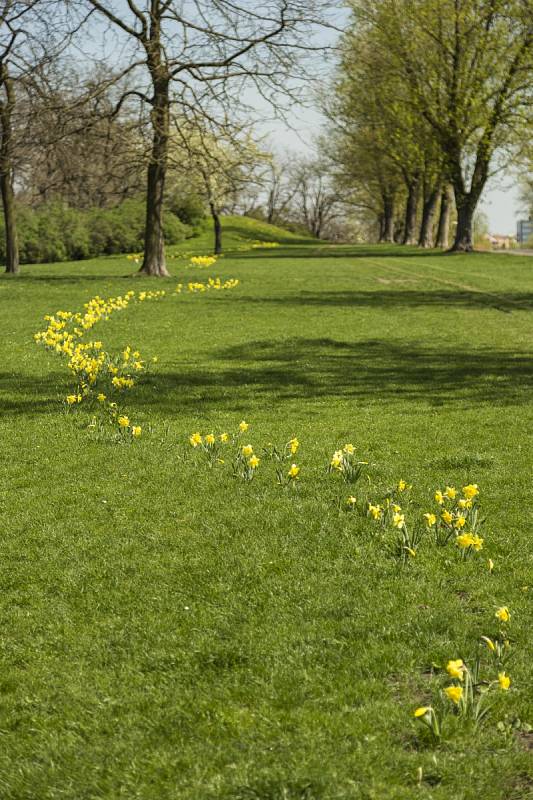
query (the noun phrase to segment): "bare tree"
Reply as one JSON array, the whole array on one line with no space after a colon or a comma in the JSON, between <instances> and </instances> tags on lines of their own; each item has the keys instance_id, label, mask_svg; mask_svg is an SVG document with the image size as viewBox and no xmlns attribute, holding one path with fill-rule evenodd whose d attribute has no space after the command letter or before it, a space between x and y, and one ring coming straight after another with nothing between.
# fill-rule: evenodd
<instances>
[{"instance_id":1,"label":"bare tree","mask_svg":"<svg viewBox=\"0 0 533 800\"><path fill-rule=\"evenodd\" d=\"M294 187L294 193L293 208L297 218L313 236L320 238L326 234L328 227L340 214L340 201L338 192L333 184L331 173L324 161L308 158L297 161L292 170L292 179Z\"/></svg>"},{"instance_id":2,"label":"bare tree","mask_svg":"<svg viewBox=\"0 0 533 800\"><path fill-rule=\"evenodd\" d=\"M296 78L296 63L317 49L312 45L310 29L323 23L323 12L333 6L323 0L266 0L259 9L250 3L233 0L192 0L185 4L177 0L127 0L127 5L111 0L86 0L87 4L111 24L129 51L125 72L139 74L138 85L123 96L135 96L150 108L152 141L148 168L145 249L141 272L151 275L167 276L162 225L163 203L168 162L172 108L176 107L178 117L186 113L215 118L217 108L241 107L246 85L250 82L265 101L276 102L282 96L292 95L304 86L303 72Z\"/></svg>"}]
</instances>

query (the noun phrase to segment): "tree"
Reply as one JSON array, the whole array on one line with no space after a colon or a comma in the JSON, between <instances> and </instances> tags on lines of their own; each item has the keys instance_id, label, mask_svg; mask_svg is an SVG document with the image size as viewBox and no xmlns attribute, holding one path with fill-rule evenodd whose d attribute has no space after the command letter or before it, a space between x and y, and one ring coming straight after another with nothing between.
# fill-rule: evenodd
<instances>
[{"instance_id":1,"label":"tree","mask_svg":"<svg viewBox=\"0 0 533 800\"><path fill-rule=\"evenodd\" d=\"M331 169L324 159L308 157L295 160L291 169L291 183L293 187L293 212L297 222L303 225L310 234L318 238L326 236L330 225L339 217L341 208L341 199L332 179Z\"/></svg>"},{"instance_id":2,"label":"tree","mask_svg":"<svg viewBox=\"0 0 533 800\"><path fill-rule=\"evenodd\" d=\"M483 190L497 158L511 142L515 131L530 121L530 89L533 72L533 6L530 0L352 0L355 22L364 28L381 57L398 76L408 91L410 105L430 126L442 151L447 177L453 185L458 217L454 251L469 251L473 249L472 227L474 214Z\"/></svg>"},{"instance_id":3,"label":"tree","mask_svg":"<svg viewBox=\"0 0 533 800\"><path fill-rule=\"evenodd\" d=\"M223 136L218 125L216 134L180 119L176 126L176 131L171 140L169 165L180 179L187 177L190 186L195 188L196 192L205 199L213 221L214 243L214 253L218 255L222 252L222 227L220 218L223 211L232 205L243 191L252 184L260 185L261 173L271 160L271 155L260 150L253 140L250 132L225 123Z\"/></svg>"},{"instance_id":4,"label":"tree","mask_svg":"<svg viewBox=\"0 0 533 800\"><path fill-rule=\"evenodd\" d=\"M322 11L330 5L323 0L267 0L256 10L252 4L231 0L192 0L185 4L179 0L127 0L127 6L108 0L85 0L88 4L112 25L130 49L129 60L123 73L140 73L137 85L123 96L136 96L149 107L152 139L147 178L147 209L144 260L140 271L152 275L167 275L162 226L163 203L168 162L172 111L176 106L178 119L187 112L201 118L216 118L216 109L242 106L240 98L249 80L266 99L273 100L296 90L297 86L292 77L297 60L314 49L310 41L310 28L322 22Z\"/></svg>"}]
</instances>

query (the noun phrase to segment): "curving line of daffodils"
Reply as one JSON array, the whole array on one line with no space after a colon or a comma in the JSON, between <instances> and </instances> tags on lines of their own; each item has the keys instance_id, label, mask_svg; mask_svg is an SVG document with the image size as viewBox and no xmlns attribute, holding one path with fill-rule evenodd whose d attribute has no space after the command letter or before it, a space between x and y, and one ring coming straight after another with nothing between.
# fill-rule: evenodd
<instances>
[{"instance_id":1,"label":"curving line of daffodils","mask_svg":"<svg viewBox=\"0 0 533 800\"><path fill-rule=\"evenodd\" d=\"M131 290L123 295L104 299L97 295L84 304L84 310L80 312L61 310L52 315L44 316L48 326L34 335L35 342L67 360L67 366L77 381L73 391L67 395L64 402L68 408L88 403L105 410L111 423L117 426L121 436L128 435L135 439L141 437L142 429L140 425L132 424L126 415L120 413L116 402L108 399L108 395L132 389L135 385L138 376L146 371L148 367L140 352L129 344L120 354L113 354L106 350L100 340L83 341L84 337L98 324L109 319L114 314L127 308L133 303L164 299L168 293L164 290L135 292ZM239 280L232 279L222 282L220 278L209 278L205 283L190 282L186 288L193 294L201 292L227 290L237 288ZM177 284L173 296L181 294L183 289L182 284ZM90 429L98 426L97 418L93 417ZM151 360L155 364L158 358L154 356ZM136 255L127 256L135 261Z\"/></svg>"},{"instance_id":2,"label":"curving line of daffodils","mask_svg":"<svg viewBox=\"0 0 533 800\"><path fill-rule=\"evenodd\" d=\"M479 504L479 486L474 483L465 484L460 490L453 486L438 489L433 496L434 507L427 511L413 511L410 496L412 485L401 479L377 501L364 496L359 500L353 493L341 504L341 510L362 515L384 535L391 551L403 564L415 558L422 542L429 541L439 547L454 545L462 560L476 556L484 547L485 539L481 534L482 522ZM414 709L414 718L430 730L435 742L441 741L448 714L478 727L490 711L489 696L494 690L508 692L512 680L505 669L511 650L508 626L512 616L507 606L501 606L494 611L500 630L480 637L480 652L468 663L459 658L448 660L445 673L452 683L441 687L435 703ZM235 433L194 432L189 437L189 445L206 460L209 467L231 463L233 477L248 481L254 480L265 461L274 463L274 474L278 484L295 488L300 478L301 468L293 460L300 447L299 439L294 437L280 447L269 444L256 450L252 444L242 442L242 436L248 432L250 425L243 419ZM348 443L333 453L323 473L340 476L345 483L354 487L369 463L357 457L355 445ZM489 558L487 563L489 575L494 571L494 561Z\"/></svg>"}]
</instances>

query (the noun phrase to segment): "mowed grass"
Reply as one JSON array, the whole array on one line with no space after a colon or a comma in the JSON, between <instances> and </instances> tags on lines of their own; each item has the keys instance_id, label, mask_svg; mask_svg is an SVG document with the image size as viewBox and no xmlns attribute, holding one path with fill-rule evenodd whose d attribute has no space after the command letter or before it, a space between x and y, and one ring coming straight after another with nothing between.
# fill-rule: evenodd
<instances>
[{"instance_id":1,"label":"mowed grass","mask_svg":"<svg viewBox=\"0 0 533 800\"><path fill-rule=\"evenodd\" d=\"M73 385L64 363L32 342L45 314L61 309L78 310L90 298L155 287L152 280L125 277L132 268L125 258L25 268L20 279L0 281L2 319L0 440L1 452L0 797L4 800L134 800L327 800L339 799L524 800L533 796L532 738L523 725L513 733L514 720L533 723L533 694L531 690L533 562L531 506L533 259L492 255L452 257L393 248L333 246L296 240L273 251L234 251L240 240L254 232L229 221L228 255L208 274L172 260L173 279L154 283L157 289L213 274L242 281L237 290L131 305L89 334L116 351L129 344L160 361L120 405L144 432L130 447L99 440L86 429L90 416L81 408L67 415L62 401ZM438 548L427 539L407 568L398 564L368 519L338 510L352 490L325 473L332 451L350 441L369 465L370 489L364 483L355 490L378 494L401 477L412 483L416 510L428 511L435 488L478 482L485 516L485 549L464 563L453 546ZM433 701L443 680L431 665L474 655L480 636L497 630L493 612L502 604L512 609L511 692L495 692L492 714L478 734L455 726L441 747L434 747L411 715L415 706ZM245 439L256 447L299 436L301 479L296 492L280 490L264 461L251 485L234 480L228 463L210 471L186 443L191 432L235 431L242 418L251 424ZM204 240L186 245L203 253Z\"/></svg>"}]
</instances>

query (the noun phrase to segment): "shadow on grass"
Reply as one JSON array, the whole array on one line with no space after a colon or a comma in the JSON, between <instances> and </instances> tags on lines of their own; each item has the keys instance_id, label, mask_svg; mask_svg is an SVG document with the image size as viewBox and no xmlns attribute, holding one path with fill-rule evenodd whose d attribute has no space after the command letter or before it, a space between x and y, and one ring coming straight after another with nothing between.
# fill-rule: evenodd
<instances>
[{"instance_id":1,"label":"shadow on grass","mask_svg":"<svg viewBox=\"0 0 533 800\"><path fill-rule=\"evenodd\" d=\"M530 402L533 385L533 360L530 354L486 349L469 351L445 350L430 346L377 340L350 343L329 339L296 338L284 341L264 340L218 351L216 358L221 363L220 368L202 369L184 364L181 369L152 376L153 391L147 386L136 398L135 403L155 403L167 413L174 414L187 407L241 408L260 397L265 404L290 399L309 401L340 398L362 403L406 401L426 402L432 405L514 404Z\"/></svg>"},{"instance_id":2,"label":"shadow on grass","mask_svg":"<svg viewBox=\"0 0 533 800\"><path fill-rule=\"evenodd\" d=\"M533 293L522 292L488 293L469 291L427 291L402 289L401 285L405 281L398 281L399 287L389 290L365 291L327 291L313 292L307 291L279 296L264 297L235 295L231 299L232 303L250 304L254 303L293 306L320 306L373 308L386 310L391 309L441 306L445 308L459 307L470 308L491 308L509 313L514 310L533 310Z\"/></svg>"},{"instance_id":3,"label":"shadow on grass","mask_svg":"<svg viewBox=\"0 0 533 800\"><path fill-rule=\"evenodd\" d=\"M361 404L411 402L451 406L526 404L531 401L533 386L533 354L488 348L472 350L442 349L431 345L375 339L358 342L346 342L330 338L294 338L287 340L260 340L216 351L210 365L205 367L185 361L173 369L148 375L123 402L129 407L146 408L170 417L191 409L210 410L214 408L235 410L249 407L250 403L274 404L287 400L298 400L311 403L322 400L348 399ZM0 384L4 397L0 407L4 416L25 414L29 415L58 411L58 398L69 392L68 374L55 372L44 379L7 373L0 375Z\"/></svg>"}]
</instances>

